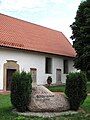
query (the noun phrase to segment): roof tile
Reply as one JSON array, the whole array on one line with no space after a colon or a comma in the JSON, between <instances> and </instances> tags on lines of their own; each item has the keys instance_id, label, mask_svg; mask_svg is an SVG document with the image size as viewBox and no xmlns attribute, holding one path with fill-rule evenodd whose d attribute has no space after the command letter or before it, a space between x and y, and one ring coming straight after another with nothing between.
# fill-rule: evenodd
<instances>
[{"instance_id":1,"label":"roof tile","mask_svg":"<svg viewBox=\"0 0 90 120\"><path fill-rule=\"evenodd\" d=\"M64 33L54 30L31 23L8 16L1 14L0 15L0 46L5 46L15 48L24 49L34 51L49 53L54 54L67 56L72 57L76 56L74 55L76 54L74 49L70 43L67 39L63 34Z\"/></svg>"}]
</instances>

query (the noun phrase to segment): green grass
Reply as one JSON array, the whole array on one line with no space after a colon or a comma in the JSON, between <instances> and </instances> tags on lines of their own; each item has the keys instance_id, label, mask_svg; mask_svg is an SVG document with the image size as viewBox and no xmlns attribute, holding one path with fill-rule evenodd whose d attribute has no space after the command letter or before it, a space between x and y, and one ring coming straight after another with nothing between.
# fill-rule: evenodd
<instances>
[{"instance_id":1,"label":"green grass","mask_svg":"<svg viewBox=\"0 0 90 120\"><path fill-rule=\"evenodd\" d=\"M55 92L64 92L65 90L65 85L61 85L57 86L51 86L47 87L50 91ZM87 85L87 92L90 93L90 82L88 82Z\"/></svg>"},{"instance_id":2,"label":"green grass","mask_svg":"<svg viewBox=\"0 0 90 120\"><path fill-rule=\"evenodd\" d=\"M85 113L90 113L90 95L89 95L84 102L84 103L81 107L87 112Z\"/></svg>"},{"instance_id":3,"label":"green grass","mask_svg":"<svg viewBox=\"0 0 90 120\"><path fill-rule=\"evenodd\" d=\"M58 117L50 118L35 117L25 117L19 116L16 114L12 113L12 110L13 108L10 101L10 95L0 95L0 120L90 120L90 96L87 97L83 105L81 106L86 113L82 114L84 113L79 113L75 115L67 115ZM65 85L61 86L51 86L47 88L51 90L51 91L58 92L64 92L65 88ZM87 86L88 93L90 93L90 81L89 83L88 81Z\"/></svg>"},{"instance_id":4,"label":"green grass","mask_svg":"<svg viewBox=\"0 0 90 120\"><path fill-rule=\"evenodd\" d=\"M8 95L0 95L0 120L11 120L17 116L18 115L15 115L11 112L12 108L12 106L10 102L10 96Z\"/></svg>"},{"instance_id":5,"label":"green grass","mask_svg":"<svg viewBox=\"0 0 90 120\"><path fill-rule=\"evenodd\" d=\"M55 92L64 92L65 90L65 85L62 85L58 86L51 86L47 87L50 91Z\"/></svg>"},{"instance_id":6,"label":"green grass","mask_svg":"<svg viewBox=\"0 0 90 120\"><path fill-rule=\"evenodd\" d=\"M19 116L16 114L12 113L12 106L10 100L10 95L0 95L0 120L90 120L90 97L89 95L82 106L82 108L87 112L83 114L84 113L79 113L75 115L66 115L58 117L50 118L35 117L27 117Z\"/></svg>"}]
</instances>

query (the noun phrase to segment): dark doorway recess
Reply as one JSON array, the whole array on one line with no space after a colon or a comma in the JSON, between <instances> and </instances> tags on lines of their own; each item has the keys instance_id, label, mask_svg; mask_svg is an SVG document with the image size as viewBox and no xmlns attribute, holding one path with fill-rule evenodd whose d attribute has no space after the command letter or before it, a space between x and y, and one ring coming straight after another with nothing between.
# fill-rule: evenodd
<instances>
[{"instance_id":1,"label":"dark doorway recess","mask_svg":"<svg viewBox=\"0 0 90 120\"><path fill-rule=\"evenodd\" d=\"M7 75L6 86L6 90L10 90L11 86L11 84L13 73L17 70L15 69L7 69Z\"/></svg>"}]
</instances>

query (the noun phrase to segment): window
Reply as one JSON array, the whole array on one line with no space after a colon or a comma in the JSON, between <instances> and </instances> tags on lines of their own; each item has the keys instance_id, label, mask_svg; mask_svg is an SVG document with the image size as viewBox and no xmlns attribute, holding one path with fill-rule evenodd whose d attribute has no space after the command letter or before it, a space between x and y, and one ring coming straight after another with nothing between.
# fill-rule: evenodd
<instances>
[{"instance_id":1,"label":"window","mask_svg":"<svg viewBox=\"0 0 90 120\"><path fill-rule=\"evenodd\" d=\"M68 60L64 60L63 63L63 68L64 74L68 74Z\"/></svg>"},{"instance_id":2,"label":"window","mask_svg":"<svg viewBox=\"0 0 90 120\"><path fill-rule=\"evenodd\" d=\"M52 59L47 57L45 63L45 73L50 74L52 73Z\"/></svg>"}]
</instances>

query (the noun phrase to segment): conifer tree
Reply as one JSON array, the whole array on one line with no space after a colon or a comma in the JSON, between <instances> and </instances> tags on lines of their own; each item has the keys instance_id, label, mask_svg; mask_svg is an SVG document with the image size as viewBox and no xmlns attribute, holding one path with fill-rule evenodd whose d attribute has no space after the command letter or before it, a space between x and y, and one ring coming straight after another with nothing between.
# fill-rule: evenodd
<instances>
[{"instance_id":1,"label":"conifer tree","mask_svg":"<svg viewBox=\"0 0 90 120\"><path fill-rule=\"evenodd\" d=\"M78 8L75 19L75 22L71 23L73 24L71 25L70 26L72 30L72 34L71 38L73 41L73 46L75 49L77 54L74 60L74 64L75 68L82 70L80 71L90 72L90 0L86 0L86 1L81 2Z\"/></svg>"}]
</instances>

